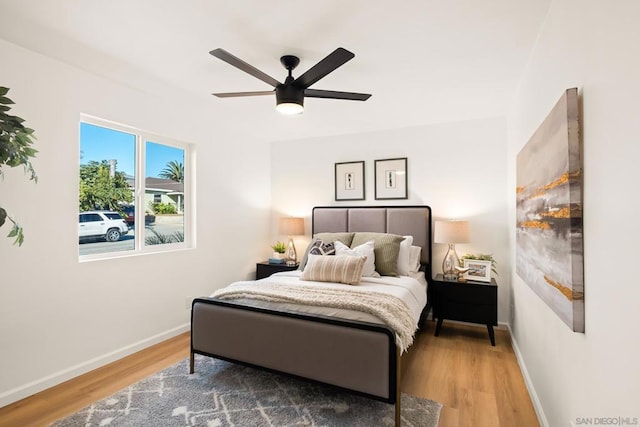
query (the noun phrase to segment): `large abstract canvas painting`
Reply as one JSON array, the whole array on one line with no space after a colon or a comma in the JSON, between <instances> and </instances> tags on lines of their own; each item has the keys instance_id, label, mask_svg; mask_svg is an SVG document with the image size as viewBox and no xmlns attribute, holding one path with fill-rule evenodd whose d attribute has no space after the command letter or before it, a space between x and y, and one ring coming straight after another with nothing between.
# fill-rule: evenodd
<instances>
[{"instance_id":1,"label":"large abstract canvas painting","mask_svg":"<svg viewBox=\"0 0 640 427\"><path fill-rule=\"evenodd\" d=\"M583 233L582 191L583 173L581 155L581 145L577 88L566 91L546 118L517 156L517 187L516 272L557 315L575 332L584 332Z\"/></svg>"}]
</instances>

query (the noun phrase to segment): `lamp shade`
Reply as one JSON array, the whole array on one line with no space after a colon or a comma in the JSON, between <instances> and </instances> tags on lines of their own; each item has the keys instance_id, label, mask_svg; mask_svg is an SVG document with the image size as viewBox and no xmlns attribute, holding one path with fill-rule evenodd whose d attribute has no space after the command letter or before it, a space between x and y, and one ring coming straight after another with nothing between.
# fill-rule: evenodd
<instances>
[{"instance_id":1,"label":"lamp shade","mask_svg":"<svg viewBox=\"0 0 640 427\"><path fill-rule=\"evenodd\" d=\"M452 243L469 243L469 225L468 221L435 221L434 242L437 243L443 243L447 244Z\"/></svg>"},{"instance_id":2,"label":"lamp shade","mask_svg":"<svg viewBox=\"0 0 640 427\"><path fill-rule=\"evenodd\" d=\"M304 235L304 219L296 217L284 217L279 219L279 230L280 234L291 236L296 235Z\"/></svg>"}]
</instances>

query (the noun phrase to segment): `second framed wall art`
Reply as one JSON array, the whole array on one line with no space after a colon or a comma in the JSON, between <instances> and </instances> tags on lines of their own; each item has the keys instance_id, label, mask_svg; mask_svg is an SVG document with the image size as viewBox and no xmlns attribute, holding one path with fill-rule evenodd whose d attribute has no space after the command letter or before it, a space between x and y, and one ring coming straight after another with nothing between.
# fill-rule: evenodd
<instances>
[{"instance_id":1,"label":"second framed wall art","mask_svg":"<svg viewBox=\"0 0 640 427\"><path fill-rule=\"evenodd\" d=\"M375 200L400 199L408 199L407 184L408 180L407 173L407 157L399 158L375 160L375 165L374 172L375 176L374 180L375 184Z\"/></svg>"}]
</instances>

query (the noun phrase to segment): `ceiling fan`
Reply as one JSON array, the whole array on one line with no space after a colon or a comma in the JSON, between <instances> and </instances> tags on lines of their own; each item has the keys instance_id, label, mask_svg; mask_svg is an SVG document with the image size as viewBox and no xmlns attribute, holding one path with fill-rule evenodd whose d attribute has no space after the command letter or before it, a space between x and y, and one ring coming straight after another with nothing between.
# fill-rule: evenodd
<instances>
[{"instance_id":1,"label":"ceiling fan","mask_svg":"<svg viewBox=\"0 0 640 427\"><path fill-rule=\"evenodd\" d=\"M245 92L213 93L219 98L269 95L275 93L276 97L276 109L283 114L301 114L304 109L304 97L365 101L372 95L370 94L314 89L310 89L309 87L348 61L355 57L353 53L343 48L338 48L304 73L295 79L292 75L292 71L299 63L299 58L292 55L286 55L279 58L282 65L289 71L284 83L282 83L240 59L221 48L211 50L210 54L261 80L274 87L274 90Z\"/></svg>"}]
</instances>

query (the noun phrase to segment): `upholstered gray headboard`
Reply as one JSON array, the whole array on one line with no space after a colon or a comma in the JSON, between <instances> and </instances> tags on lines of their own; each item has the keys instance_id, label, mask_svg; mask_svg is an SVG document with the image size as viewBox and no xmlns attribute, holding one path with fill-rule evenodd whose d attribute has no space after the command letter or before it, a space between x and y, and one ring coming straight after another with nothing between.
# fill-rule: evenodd
<instances>
[{"instance_id":1,"label":"upholstered gray headboard","mask_svg":"<svg viewBox=\"0 0 640 427\"><path fill-rule=\"evenodd\" d=\"M329 232L379 232L414 236L413 245L422 247L421 258L422 263L431 266L431 208L427 206L378 206L368 207L364 206L352 207L328 207L314 207L312 215L312 233Z\"/></svg>"}]
</instances>

